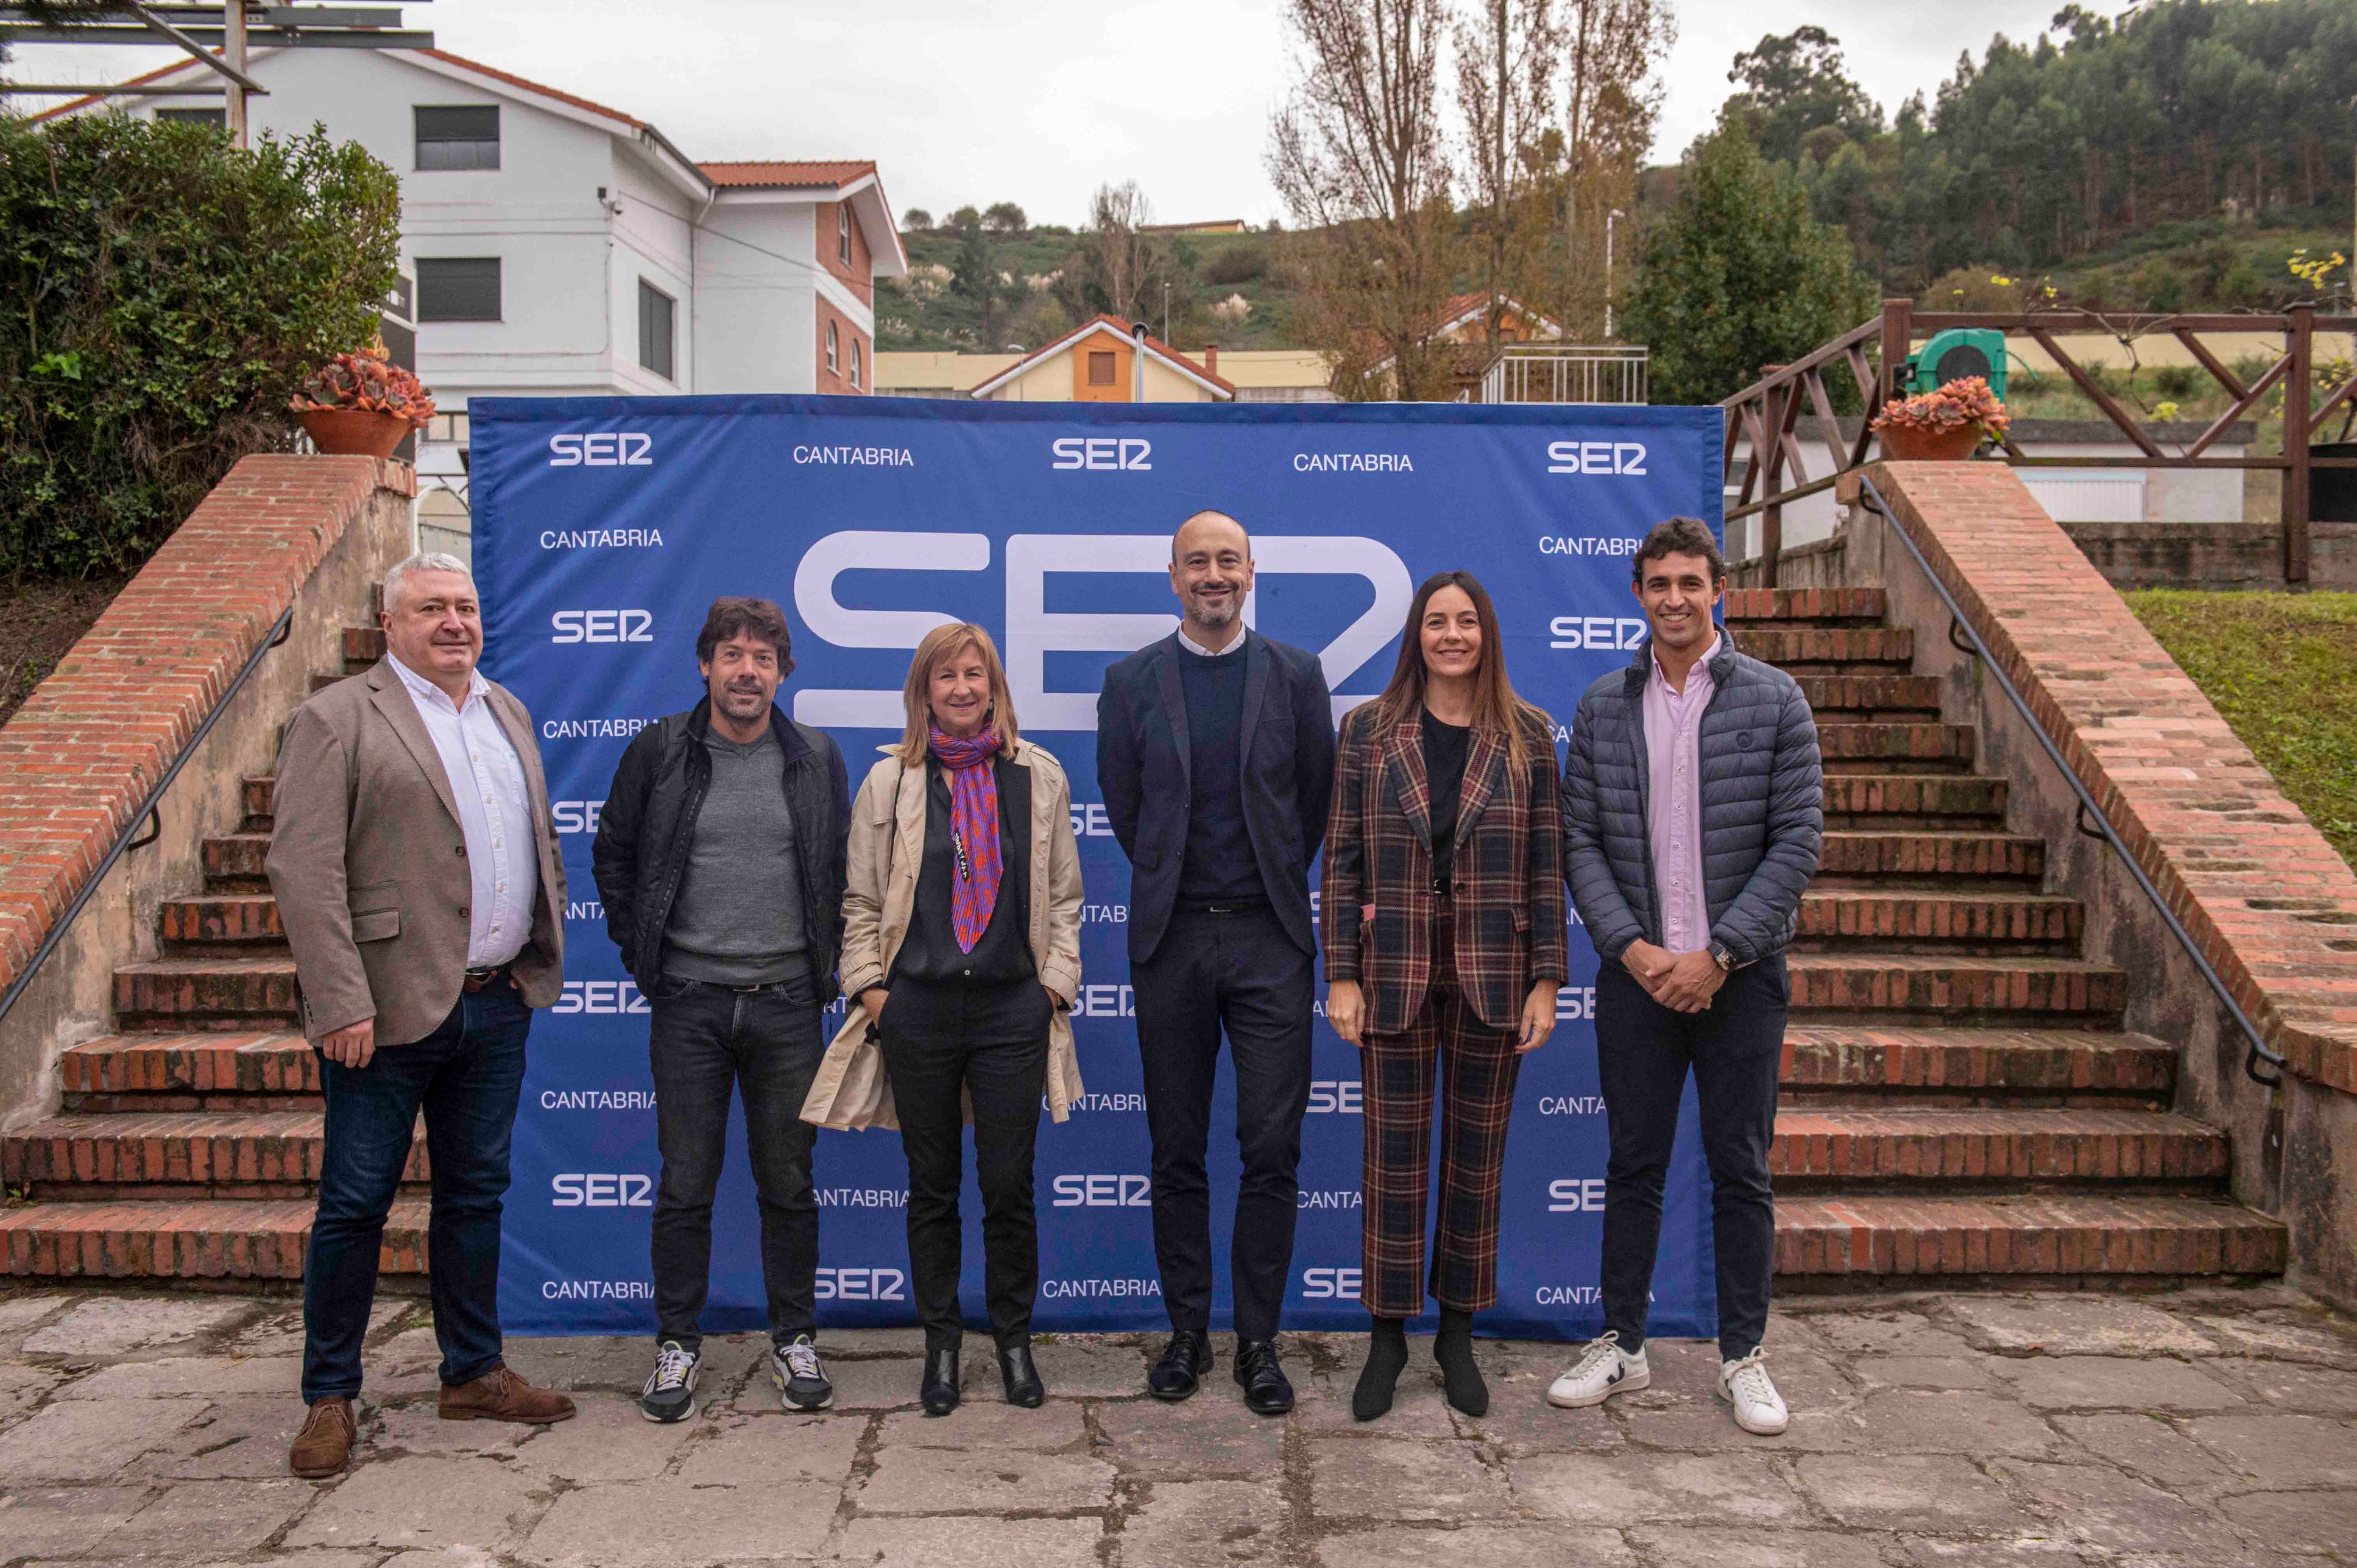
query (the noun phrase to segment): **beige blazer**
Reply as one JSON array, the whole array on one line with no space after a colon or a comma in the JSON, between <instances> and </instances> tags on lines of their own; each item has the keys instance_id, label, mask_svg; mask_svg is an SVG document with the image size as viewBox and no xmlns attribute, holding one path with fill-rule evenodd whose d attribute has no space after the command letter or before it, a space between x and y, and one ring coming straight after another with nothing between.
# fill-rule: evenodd
<instances>
[{"instance_id":1,"label":"beige blazer","mask_svg":"<svg viewBox=\"0 0 2357 1568\"><path fill-rule=\"evenodd\" d=\"M277 764L273 835L265 866L296 961L306 1035L314 1041L339 1028L373 1017L377 1046L414 1043L440 1026L458 1002L467 965L472 882L450 780L414 701L387 660L324 689L296 710L287 724ZM512 969L524 1000L534 1008L551 1006L562 994L565 878L531 716L512 693L491 682L487 701L522 760L537 843L539 875L531 934Z\"/></svg>"},{"instance_id":2,"label":"beige blazer","mask_svg":"<svg viewBox=\"0 0 2357 1568\"><path fill-rule=\"evenodd\" d=\"M804 1121L838 1130L897 1129L888 1079L858 995L886 983L911 919L925 829L925 768L904 768L896 745L886 746L855 798L850 819L841 977L847 1018L823 1058L802 1113ZM1028 741L1018 742L1013 763L1032 770L1028 940L1039 978L1068 1003L1079 997L1079 930L1083 891L1066 775L1054 756ZM1052 1015L1045 1090L1052 1120L1066 1121L1071 1103L1083 1093L1068 1008L1058 1007Z\"/></svg>"}]
</instances>

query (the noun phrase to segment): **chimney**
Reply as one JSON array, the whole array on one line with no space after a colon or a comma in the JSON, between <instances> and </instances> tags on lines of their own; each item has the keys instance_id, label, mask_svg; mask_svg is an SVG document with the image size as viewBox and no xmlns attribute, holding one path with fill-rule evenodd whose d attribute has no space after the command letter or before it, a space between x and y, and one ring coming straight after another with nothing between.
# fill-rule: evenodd
<instances>
[{"instance_id":1,"label":"chimney","mask_svg":"<svg viewBox=\"0 0 2357 1568\"><path fill-rule=\"evenodd\" d=\"M1202 361L1207 373L1216 376L1218 372L1218 360L1219 346L1214 343L1207 343L1202 349Z\"/></svg>"}]
</instances>

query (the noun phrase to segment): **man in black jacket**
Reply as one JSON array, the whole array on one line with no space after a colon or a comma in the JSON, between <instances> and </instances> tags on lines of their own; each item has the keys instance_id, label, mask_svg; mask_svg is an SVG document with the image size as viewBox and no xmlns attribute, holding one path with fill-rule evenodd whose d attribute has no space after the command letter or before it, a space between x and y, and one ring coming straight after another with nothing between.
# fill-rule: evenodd
<instances>
[{"instance_id":1,"label":"man in black jacket","mask_svg":"<svg viewBox=\"0 0 2357 1568\"><path fill-rule=\"evenodd\" d=\"M1106 674L1098 715L1098 774L1111 824L1134 869L1128 937L1152 1154L1152 1208L1158 1271L1174 1334L1148 1377L1150 1392L1168 1401L1191 1396L1212 1360L1208 1337L1212 1276L1206 1155L1213 1083L1223 1027L1234 1063L1242 1178L1234 1216L1232 1282L1237 1380L1256 1413L1283 1414L1294 1402L1275 1346L1294 1243L1301 1123L1309 1094L1315 928L1307 888L1308 865L1324 840L1334 765L1333 704L1317 657L1247 629L1241 617L1254 575L1245 530L1222 512L1193 515L1175 535L1170 577L1185 613L1178 632L1114 664Z\"/></svg>"},{"instance_id":2,"label":"man in black jacket","mask_svg":"<svg viewBox=\"0 0 2357 1568\"><path fill-rule=\"evenodd\" d=\"M823 1410L834 1394L814 1343L818 1214L811 1171L814 1130L799 1116L824 1049L820 1006L836 992L849 797L845 759L829 736L789 720L773 701L791 665L788 623L772 601L728 596L715 601L696 645L705 699L642 730L624 753L608 796L592 856L610 936L652 1011L651 1050L662 1167L652 1219L653 1294L659 1320L657 1361L641 1394L642 1414L662 1423L693 1416L710 1263L711 1219L733 1089L740 1087L759 1203L773 1378L786 1409Z\"/></svg>"}]
</instances>

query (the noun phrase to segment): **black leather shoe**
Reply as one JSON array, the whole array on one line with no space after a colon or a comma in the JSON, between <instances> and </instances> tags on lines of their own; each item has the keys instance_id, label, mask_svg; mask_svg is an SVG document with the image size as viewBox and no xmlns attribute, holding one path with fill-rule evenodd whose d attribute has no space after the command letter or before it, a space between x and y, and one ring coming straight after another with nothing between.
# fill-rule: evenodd
<instances>
[{"instance_id":1,"label":"black leather shoe","mask_svg":"<svg viewBox=\"0 0 2357 1568\"><path fill-rule=\"evenodd\" d=\"M1213 1367L1215 1359L1207 1335L1199 1331L1176 1331L1148 1374L1148 1391L1158 1399L1172 1402L1186 1400L1197 1391L1202 1376Z\"/></svg>"},{"instance_id":2,"label":"black leather shoe","mask_svg":"<svg viewBox=\"0 0 2357 1568\"><path fill-rule=\"evenodd\" d=\"M960 1402L960 1352L957 1347L928 1352L920 1395L924 1413L929 1416L944 1416L956 1409Z\"/></svg>"},{"instance_id":3,"label":"black leather shoe","mask_svg":"<svg viewBox=\"0 0 2357 1568\"><path fill-rule=\"evenodd\" d=\"M1045 1390L1028 1344L1000 1348L997 1353L1006 1402L1023 1408L1037 1408L1044 1402Z\"/></svg>"},{"instance_id":4,"label":"black leather shoe","mask_svg":"<svg viewBox=\"0 0 2357 1568\"><path fill-rule=\"evenodd\" d=\"M1233 1375L1237 1383L1244 1389L1246 1408L1263 1416L1281 1416L1293 1409L1296 1394L1279 1362L1275 1341L1239 1341Z\"/></svg>"}]
</instances>

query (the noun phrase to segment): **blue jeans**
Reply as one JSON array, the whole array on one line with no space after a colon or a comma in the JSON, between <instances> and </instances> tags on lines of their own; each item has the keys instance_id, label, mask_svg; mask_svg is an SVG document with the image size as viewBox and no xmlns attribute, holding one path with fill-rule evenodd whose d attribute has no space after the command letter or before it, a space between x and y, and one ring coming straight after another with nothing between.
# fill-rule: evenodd
<instances>
[{"instance_id":1,"label":"blue jeans","mask_svg":"<svg viewBox=\"0 0 2357 1568\"><path fill-rule=\"evenodd\" d=\"M383 1228L406 1162L419 1110L424 1109L431 1177L429 1283L443 1384L456 1385L484 1376L502 1363L497 1294L504 1194L509 1185L511 1136L524 1069L531 1011L510 983L499 983L479 993L464 994L442 1026L415 1043L379 1047L365 1069L349 1069L321 1058L326 1106L324 1162L305 1272L306 1348L301 1391L306 1402L358 1395L361 1385L361 1351L375 1290Z\"/></svg>"}]
</instances>

